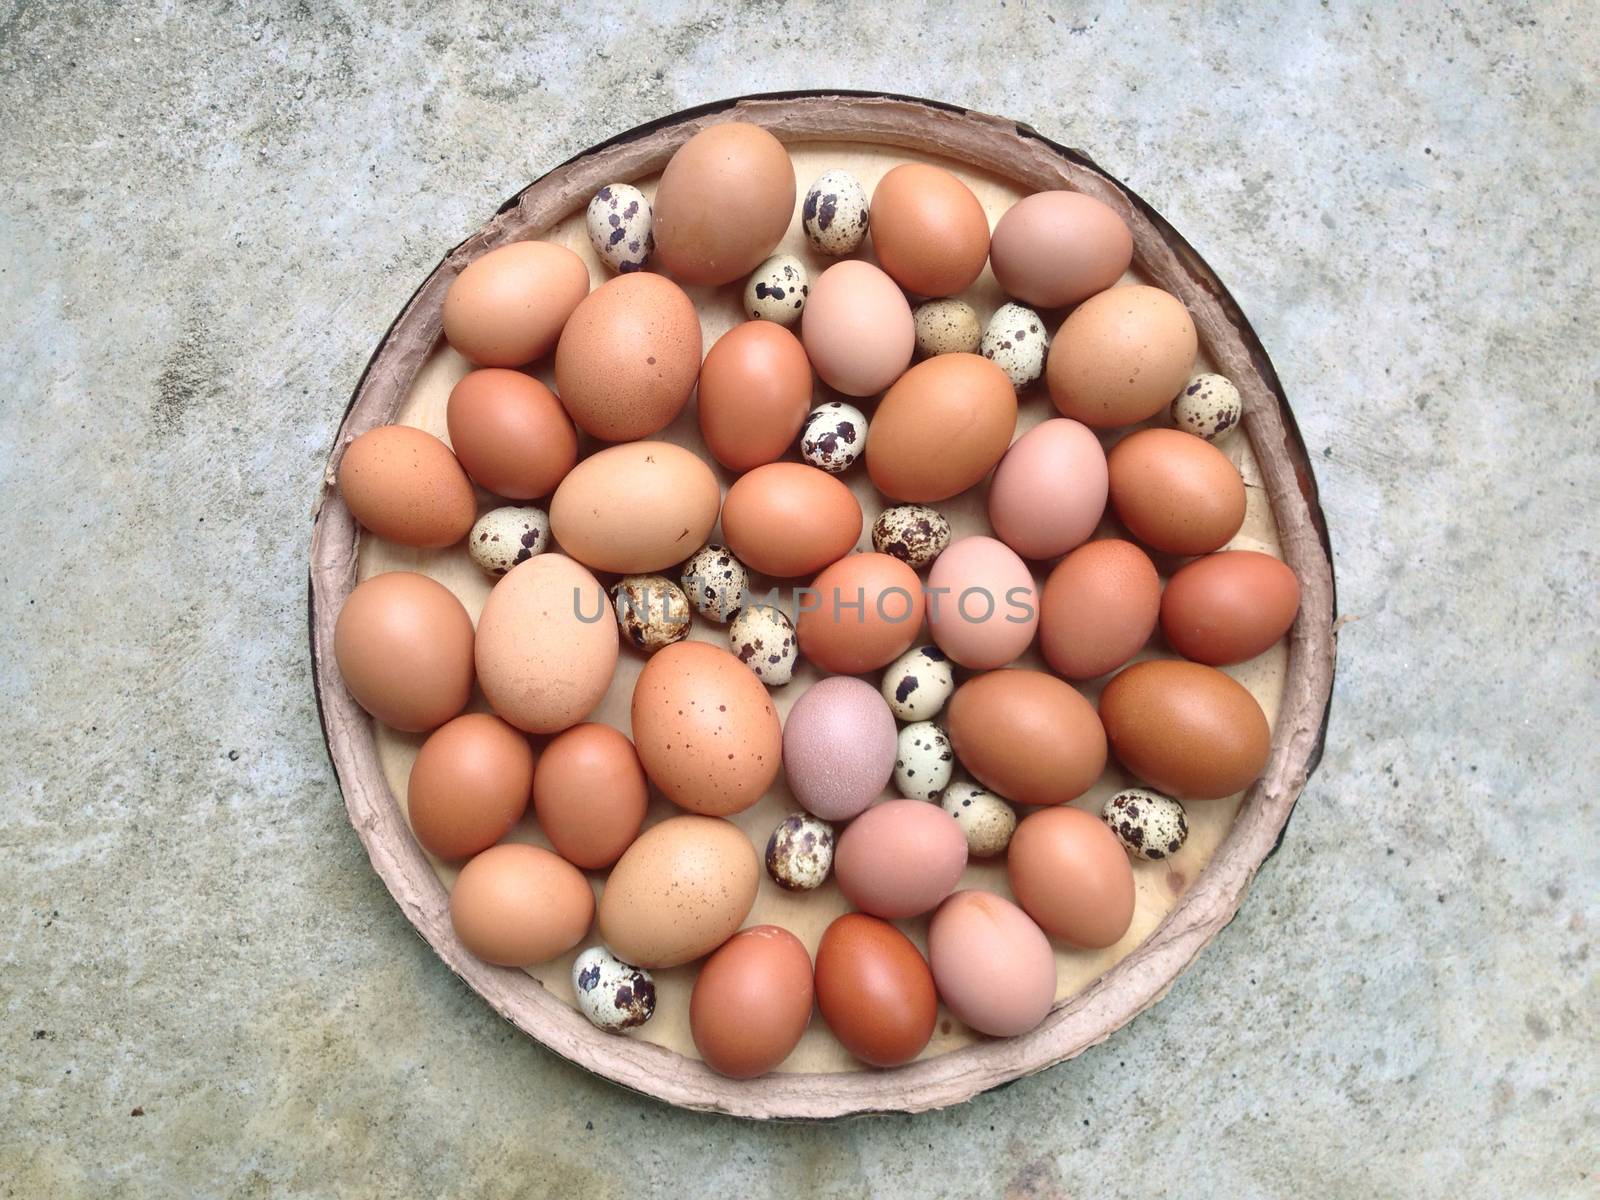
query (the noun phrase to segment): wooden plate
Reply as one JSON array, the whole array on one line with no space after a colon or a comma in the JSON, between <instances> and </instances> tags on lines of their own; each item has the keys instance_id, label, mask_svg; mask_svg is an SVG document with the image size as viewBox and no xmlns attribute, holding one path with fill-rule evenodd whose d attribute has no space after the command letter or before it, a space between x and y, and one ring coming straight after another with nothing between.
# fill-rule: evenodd
<instances>
[{"instance_id":1,"label":"wooden plate","mask_svg":"<svg viewBox=\"0 0 1600 1200\"><path fill-rule=\"evenodd\" d=\"M1333 670L1333 582L1326 534L1307 457L1272 366L1245 318L1207 265L1159 215L1087 159L1016 123L916 99L861 93L805 93L724 101L642 126L570 160L518 194L485 226L444 257L387 331L355 391L331 455L313 527L310 594L312 664L324 731L353 825L396 902L444 961L502 1015L558 1053L618 1083L682 1106L760 1118L820 1118L874 1110L919 1111L948 1105L1079 1054L1156 1001L1235 912L1254 873L1275 847L1302 786L1320 756ZM864 183L891 158L938 158L967 178L992 209L1027 191L1066 187L1086 192L1118 208L1134 230L1136 275L1182 297L1196 321L1204 361L1235 381L1246 403L1243 434L1234 455L1250 483L1260 539L1289 563L1302 583L1302 608L1285 646L1246 680L1273 716L1273 752L1264 775L1234 806L1206 809L1218 823L1195 877L1140 884L1147 924L1102 958L1059 953L1065 988L1045 1022L1026 1036L985 1040L945 1022L925 1057L889 1072L855 1069L814 1053L795 1057L812 1065L745 1082L727 1081L701 1065L683 1033L658 1011L659 1041L603 1034L572 1009L561 963L535 974L490 966L465 953L447 917L449 868L430 859L412 838L402 804L405 770L418 742L376 727L345 690L332 655L333 623L357 579L396 566L427 571L458 588L474 613L488 584L434 554L364 543L333 484L338 461L350 437L399 418L439 430L440 397L464 367L440 340L440 303L451 280L474 257L507 241L549 236L579 247L583 207L603 183L652 180L680 144L704 126L731 118L760 123L792 146L802 189L822 160L864 164ZM726 309L739 288L690 290L703 310ZM693 441L693 415L677 436Z\"/></svg>"}]
</instances>

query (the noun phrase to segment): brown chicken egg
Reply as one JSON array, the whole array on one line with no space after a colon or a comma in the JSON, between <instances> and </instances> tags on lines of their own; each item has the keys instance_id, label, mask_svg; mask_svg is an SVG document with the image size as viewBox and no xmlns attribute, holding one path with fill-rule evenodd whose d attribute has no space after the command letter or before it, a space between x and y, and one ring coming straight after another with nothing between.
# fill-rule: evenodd
<instances>
[{"instance_id":1,"label":"brown chicken egg","mask_svg":"<svg viewBox=\"0 0 1600 1200\"><path fill-rule=\"evenodd\" d=\"M802 344L789 330L768 320L739 324L718 339L706 356L699 375L698 420L707 446L722 466L740 472L778 460L795 441L810 408L813 387L812 372Z\"/></svg>"},{"instance_id":2,"label":"brown chicken egg","mask_svg":"<svg viewBox=\"0 0 1600 1200\"><path fill-rule=\"evenodd\" d=\"M532 778L532 797L539 825L558 853L574 865L589 871L612 865L638 835L649 805L647 781L633 746L625 735L608 725L585 722L554 736L540 756Z\"/></svg>"},{"instance_id":3,"label":"brown chicken egg","mask_svg":"<svg viewBox=\"0 0 1600 1200\"><path fill-rule=\"evenodd\" d=\"M1054 954L1046 935L1022 909L999 895L982 890L963 890L947 898L931 919L928 933L929 961L940 996L951 1012L971 1029L995 1037L1010 1037L1029 1032L1047 1015L1054 1000L1057 976Z\"/></svg>"},{"instance_id":4,"label":"brown chicken egg","mask_svg":"<svg viewBox=\"0 0 1600 1200\"><path fill-rule=\"evenodd\" d=\"M1296 575L1285 563L1267 554L1240 550L1210 554L1190 562L1173 575L1161 597L1160 622L1168 643L1184 657L1216 667L1245 661L1266 651L1289 631L1298 610L1300 591Z\"/></svg>"},{"instance_id":5,"label":"brown chicken egg","mask_svg":"<svg viewBox=\"0 0 1600 1200\"><path fill-rule=\"evenodd\" d=\"M727 122L709 127L694 135L673 154L661 176L653 204L656 262L686 284L726 284L750 273L770 255L787 230L795 211L796 183L792 162L782 143L760 126L741 122Z\"/></svg>"},{"instance_id":6,"label":"brown chicken egg","mask_svg":"<svg viewBox=\"0 0 1600 1200\"><path fill-rule=\"evenodd\" d=\"M924 297L948 297L970 286L982 271L989 255L989 225L982 205L968 187L949 171L927 163L904 163L883 175L872 196L870 226L874 250L884 270L905 290Z\"/></svg>"},{"instance_id":7,"label":"brown chicken egg","mask_svg":"<svg viewBox=\"0 0 1600 1200\"><path fill-rule=\"evenodd\" d=\"M1039 628L1040 650L1051 668L1068 679L1089 680L1126 664L1146 643L1154 631L1161 602L1161 581L1148 555L1132 543L1115 538L1087 542L1064 557L1052 571L1045 584L1040 605Z\"/></svg>"},{"instance_id":8,"label":"brown chicken egg","mask_svg":"<svg viewBox=\"0 0 1600 1200\"><path fill-rule=\"evenodd\" d=\"M955 691L947 710L948 734L959 761L981 784L1015 803L1039 806L1064 804L1083 794L1097 781L1106 763L1106 736L1093 706L1069 684L1042 671L1018 668L993 671L973 677Z\"/></svg>"},{"instance_id":9,"label":"brown chicken egg","mask_svg":"<svg viewBox=\"0 0 1600 1200\"><path fill-rule=\"evenodd\" d=\"M831 922L818 945L814 981L817 1005L830 1029L850 1053L867 1064L880 1067L898 1066L916 1057L931 1039L936 1019L938 1000L932 973L923 956L909 938L888 922L858 913L848 913Z\"/></svg>"},{"instance_id":10,"label":"brown chicken egg","mask_svg":"<svg viewBox=\"0 0 1600 1200\"><path fill-rule=\"evenodd\" d=\"M905 371L915 347L915 328L910 306L895 282L877 266L858 260L843 260L826 269L814 282L801 317L801 338L812 366L825 384L850 397L866 397L885 390Z\"/></svg>"},{"instance_id":11,"label":"brown chicken egg","mask_svg":"<svg viewBox=\"0 0 1600 1200\"><path fill-rule=\"evenodd\" d=\"M334 651L340 674L356 702L379 721L397 730L418 732L434 729L461 711L470 698L473 681L474 634L471 619L457 597L437 581L415 572L390 572L371 577L354 588L341 609L335 628Z\"/></svg>"},{"instance_id":12,"label":"brown chicken egg","mask_svg":"<svg viewBox=\"0 0 1600 1200\"><path fill-rule=\"evenodd\" d=\"M452 447L469 476L484 489L509 499L532 499L550 494L577 462L578 445L576 431L560 401L543 383L518 371L492 368L471 371L452 389L447 406L447 422Z\"/></svg>"},{"instance_id":13,"label":"brown chicken egg","mask_svg":"<svg viewBox=\"0 0 1600 1200\"><path fill-rule=\"evenodd\" d=\"M383 425L361 434L350 443L339 462L338 479L340 493L357 523L378 536L408 546L434 548L452 545L466 536L476 518L476 500L469 479L449 447L438 438L422 430L402 425Z\"/></svg>"},{"instance_id":14,"label":"brown chicken egg","mask_svg":"<svg viewBox=\"0 0 1600 1200\"><path fill-rule=\"evenodd\" d=\"M823 670L840 674L857 675L886 666L914 644L923 622L925 603L920 580L907 564L885 553L851 554L824 570L811 584L810 595L800 597L796 634L802 656Z\"/></svg>"},{"instance_id":15,"label":"brown chicken egg","mask_svg":"<svg viewBox=\"0 0 1600 1200\"><path fill-rule=\"evenodd\" d=\"M1024 819L1014 832L1007 855L1008 879L1020 905L1047 933L1075 947L1097 949L1114 945L1127 933L1135 908L1135 882L1129 858L1111 828L1095 815L1069 806L1038 810Z\"/></svg>"},{"instance_id":16,"label":"brown chicken egg","mask_svg":"<svg viewBox=\"0 0 1600 1200\"><path fill-rule=\"evenodd\" d=\"M612 869L600 900L598 926L601 939L625 962L649 969L677 966L705 955L733 936L748 915L756 897L760 869L755 850L744 833L729 821L707 816L687 815L670 818L648 829L631 844Z\"/></svg>"},{"instance_id":17,"label":"brown chicken egg","mask_svg":"<svg viewBox=\"0 0 1600 1200\"><path fill-rule=\"evenodd\" d=\"M718 816L740 812L756 803L775 778L781 762L782 735L779 717L766 689L754 673L729 651L705 642L685 641L666 646L649 660L636 681L632 701L632 726L638 755L648 777L674 803L690 812Z\"/></svg>"},{"instance_id":18,"label":"brown chicken egg","mask_svg":"<svg viewBox=\"0 0 1600 1200\"><path fill-rule=\"evenodd\" d=\"M432 733L419 750L408 779L407 804L412 830L424 848L443 859L462 859L478 853L500 840L524 816L533 784L535 755L524 734L490 714L470 713L455 718Z\"/></svg>"},{"instance_id":19,"label":"brown chicken egg","mask_svg":"<svg viewBox=\"0 0 1600 1200\"><path fill-rule=\"evenodd\" d=\"M554 494L550 506L551 533L572 557L594 569L621 574L641 574L657 571L682 561L703 543L717 519L721 495L715 475L700 457L679 445L643 440L606 448L585 459L568 474Z\"/></svg>"},{"instance_id":20,"label":"brown chicken egg","mask_svg":"<svg viewBox=\"0 0 1600 1200\"><path fill-rule=\"evenodd\" d=\"M494 585L480 615L475 650L478 680L493 711L519 729L537 733L553 733L581 722L606 693L617 663L619 635L611 604L598 581L580 564L560 554L544 553L517 565Z\"/></svg>"},{"instance_id":21,"label":"brown chicken egg","mask_svg":"<svg viewBox=\"0 0 1600 1200\"><path fill-rule=\"evenodd\" d=\"M695 1046L708 1066L722 1075L738 1079L756 1078L780 1065L798 1044L810 1021L814 998L812 962L803 944L791 932L772 925L759 925L737 933L712 954L699 971L690 999L690 1027Z\"/></svg>"},{"instance_id":22,"label":"brown chicken egg","mask_svg":"<svg viewBox=\"0 0 1600 1200\"><path fill-rule=\"evenodd\" d=\"M563 331L555 356L555 376L561 401L578 427L599 440L619 442L648 437L670 424L683 411L695 386L703 347L696 307L679 286L662 276L641 271L618 276L594 291L574 310Z\"/></svg>"},{"instance_id":23,"label":"brown chicken egg","mask_svg":"<svg viewBox=\"0 0 1600 1200\"><path fill-rule=\"evenodd\" d=\"M974 354L948 353L922 361L899 378L881 400L870 423L865 456L870 477L881 493L898 500L922 504L947 499L975 485L998 463L1011 443L1017 420L1017 395L1005 373L990 360Z\"/></svg>"},{"instance_id":24,"label":"brown chicken egg","mask_svg":"<svg viewBox=\"0 0 1600 1200\"><path fill-rule=\"evenodd\" d=\"M1182 302L1168 292L1144 285L1126 285L1108 289L1084 301L1062 325L1051 344L1046 371L1049 394L1060 413L1095 428L1111 428L1144 421L1169 405L1191 376L1197 352L1197 338L1194 324Z\"/></svg>"},{"instance_id":25,"label":"brown chicken egg","mask_svg":"<svg viewBox=\"0 0 1600 1200\"><path fill-rule=\"evenodd\" d=\"M578 870L550 851L529 844L509 843L490 847L465 864L450 893L450 915L455 932L468 951L484 961L504 966L527 967L546 962L574 948L588 933L596 908L590 884Z\"/></svg>"},{"instance_id":26,"label":"brown chicken egg","mask_svg":"<svg viewBox=\"0 0 1600 1200\"><path fill-rule=\"evenodd\" d=\"M847 555L860 537L864 518L859 503L844 482L819 469L805 464L780 462L757 467L738 478L729 489L721 516L725 543L746 566L760 573L782 578L808 575Z\"/></svg>"},{"instance_id":27,"label":"brown chicken egg","mask_svg":"<svg viewBox=\"0 0 1600 1200\"><path fill-rule=\"evenodd\" d=\"M442 305L443 333L453 348L475 365L487 367L518 367L543 357L554 348L567 320L589 292L589 272L577 253L549 242L521 241L490 250L469 264L450 284Z\"/></svg>"},{"instance_id":28,"label":"brown chicken egg","mask_svg":"<svg viewBox=\"0 0 1600 1200\"><path fill-rule=\"evenodd\" d=\"M1246 512L1246 492L1240 473L1224 453L1198 437L1177 430L1153 428L1137 431L1120 440L1108 455L1109 494L1117 516L1138 539L1157 551L1186 556L1206 554L1223 547L1241 528Z\"/></svg>"},{"instance_id":29,"label":"brown chicken egg","mask_svg":"<svg viewBox=\"0 0 1600 1200\"><path fill-rule=\"evenodd\" d=\"M1132 233L1123 218L1107 204L1081 193L1058 189L1031 194L1008 209L995 226L990 247L990 261L997 280L1005 294L1036 308L1059 308L1074 305L1116 284L1131 263L1133 251Z\"/></svg>"},{"instance_id":30,"label":"brown chicken egg","mask_svg":"<svg viewBox=\"0 0 1600 1200\"><path fill-rule=\"evenodd\" d=\"M1150 787L1179 799L1220 799L1241 791L1259 777L1270 755L1271 735L1266 717L1250 692L1222 671L1201 664L1174 660L1152 660L1134 664L1109 680L1101 695L1099 712L1113 753L1123 766Z\"/></svg>"}]
</instances>

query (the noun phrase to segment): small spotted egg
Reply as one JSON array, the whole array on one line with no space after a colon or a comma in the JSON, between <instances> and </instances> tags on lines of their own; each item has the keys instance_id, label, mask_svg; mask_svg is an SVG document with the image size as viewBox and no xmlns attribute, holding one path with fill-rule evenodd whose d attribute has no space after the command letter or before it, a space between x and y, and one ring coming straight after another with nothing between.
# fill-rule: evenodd
<instances>
[{"instance_id":1,"label":"small spotted egg","mask_svg":"<svg viewBox=\"0 0 1600 1200\"><path fill-rule=\"evenodd\" d=\"M798 655L797 641L794 627L787 615L779 608L763 605L742 607L733 618L729 628L730 651L751 669L763 683L771 687L781 687L791 682Z\"/></svg>"},{"instance_id":2,"label":"small spotted egg","mask_svg":"<svg viewBox=\"0 0 1600 1200\"><path fill-rule=\"evenodd\" d=\"M865 449L869 421L861 410L844 402L830 401L819 405L810 412L802 428L800 442L800 453L804 461L831 474L841 474L857 461Z\"/></svg>"},{"instance_id":3,"label":"small spotted egg","mask_svg":"<svg viewBox=\"0 0 1600 1200\"><path fill-rule=\"evenodd\" d=\"M1213 442L1238 424L1242 417L1242 399L1235 385L1223 375L1203 373L1193 377L1172 404L1172 420L1175 427Z\"/></svg>"},{"instance_id":4,"label":"small spotted egg","mask_svg":"<svg viewBox=\"0 0 1600 1200\"><path fill-rule=\"evenodd\" d=\"M1006 801L970 781L960 781L947 786L940 804L959 824L967 839L969 854L975 858L992 858L1005 852L1017 825L1016 813Z\"/></svg>"},{"instance_id":5,"label":"small spotted egg","mask_svg":"<svg viewBox=\"0 0 1600 1200\"><path fill-rule=\"evenodd\" d=\"M807 192L803 202L802 221L805 234L811 246L820 253L835 257L850 254L860 246L868 230L870 207L868 195L858 180L848 171L833 169L820 175Z\"/></svg>"},{"instance_id":6,"label":"small spotted egg","mask_svg":"<svg viewBox=\"0 0 1600 1200\"><path fill-rule=\"evenodd\" d=\"M692 606L700 615L719 624L727 623L743 604L743 598L750 585L748 571L726 546L713 543L704 547L686 562L680 573L680 580Z\"/></svg>"},{"instance_id":7,"label":"small spotted egg","mask_svg":"<svg viewBox=\"0 0 1600 1200\"><path fill-rule=\"evenodd\" d=\"M768 840L765 853L766 870L774 882L787 891L802 892L814 890L825 882L832 868L835 842L833 826L807 813L792 813L778 825Z\"/></svg>"},{"instance_id":8,"label":"small spotted egg","mask_svg":"<svg viewBox=\"0 0 1600 1200\"><path fill-rule=\"evenodd\" d=\"M947 519L934 509L915 505L905 505L884 509L873 523L872 540L876 551L901 559L916 571L930 565L948 545L951 538L951 528Z\"/></svg>"},{"instance_id":9,"label":"small spotted egg","mask_svg":"<svg viewBox=\"0 0 1600 1200\"><path fill-rule=\"evenodd\" d=\"M922 721L903 727L898 734L897 757L893 777L900 794L906 798L932 801L938 798L951 779L955 757L948 736L939 726L930 721Z\"/></svg>"},{"instance_id":10,"label":"small spotted egg","mask_svg":"<svg viewBox=\"0 0 1600 1200\"><path fill-rule=\"evenodd\" d=\"M468 542L469 555L475 564L488 574L498 576L506 574L512 567L545 550L548 546L550 529L548 517L544 510L530 506L508 506L490 510L477 519L469 535Z\"/></svg>"},{"instance_id":11,"label":"small spotted egg","mask_svg":"<svg viewBox=\"0 0 1600 1200\"><path fill-rule=\"evenodd\" d=\"M1037 381L1044 373L1048 347L1048 337L1043 320L1031 309L1015 303L1007 303L995 311L982 338L981 353L1002 369L1018 391Z\"/></svg>"},{"instance_id":12,"label":"small spotted egg","mask_svg":"<svg viewBox=\"0 0 1600 1200\"><path fill-rule=\"evenodd\" d=\"M750 318L768 320L784 326L792 326L800 319L809 291L809 279L807 269L801 261L793 255L781 254L768 259L751 276L744 290L744 310Z\"/></svg>"},{"instance_id":13,"label":"small spotted egg","mask_svg":"<svg viewBox=\"0 0 1600 1200\"><path fill-rule=\"evenodd\" d=\"M1133 788L1116 792L1105 804L1102 815L1129 853L1146 860L1160 860L1178 852L1189 834L1185 810L1180 802L1149 790Z\"/></svg>"},{"instance_id":14,"label":"small spotted egg","mask_svg":"<svg viewBox=\"0 0 1600 1200\"><path fill-rule=\"evenodd\" d=\"M611 594L618 624L624 639L648 655L687 636L691 622L689 601L683 590L670 579L659 575L626 576L612 588Z\"/></svg>"},{"instance_id":15,"label":"small spotted egg","mask_svg":"<svg viewBox=\"0 0 1600 1200\"><path fill-rule=\"evenodd\" d=\"M890 665L883 676L881 692L896 717L902 721L925 722L942 710L955 688L953 668L943 651L932 644L911 649Z\"/></svg>"},{"instance_id":16,"label":"small spotted egg","mask_svg":"<svg viewBox=\"0 0 1600 1200\"><path fill-rule=\"evenodd\" d=\"M628 184L610 184L601 188L589 203L586 214L588 236L597 255L615 272L624 273L640 270L654 250L652 209L648 201L640 190Z\"/></svg>"},{"instance_id":17,"label":"small spotted egg","mask_svg":"<svg viewBox=\"0 0 1600 1200\"><path fill-rule=\"evenodd\" d=\"M602 947L593 947L579 954L573 964L572 977L578 1008L591 1023L608 1032L619 1032L642 1025L652 1017L656 1004L655 985L649 972L624 962Z\"/></svg>"},{"instance_id":18,"label":"small spotted egg","mask_svg":"<svg viewBox=\"0 0 1600 1200\"><path fill-rule=\"evenodd\" d=\"M980 349L982 328L976 311L964 301L948 298L927 301L916 308L913 314L916 345L920 353L929 357L949 353L976 353Z\"/></svg>"}]
</instances>

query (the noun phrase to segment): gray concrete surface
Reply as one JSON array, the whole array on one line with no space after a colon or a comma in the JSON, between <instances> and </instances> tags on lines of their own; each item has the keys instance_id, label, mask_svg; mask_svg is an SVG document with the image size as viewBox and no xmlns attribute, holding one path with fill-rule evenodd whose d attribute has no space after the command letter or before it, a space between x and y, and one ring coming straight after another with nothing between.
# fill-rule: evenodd
<instances>
[{"instance_id":1,"label":"gray concrete surface","mask_svg":"<svg viewBox=\"0 0 1600 1200\"><path fill-rule=\"evenodd\" d=\"M0 1195L1105 1196L1595 1196L1597 831L1597 377L1600 20L1591 4L1344 6L1087 7L761 4L525 5L10 3L0 4L0 362L3 673L0 773ZM666 1109L587 1077L503 1025L409 932L347 828L313 707L303 629L309 512L336 420L372 346L429 266L505 197L551 164L638 122L729 93L831 85L905 90L1016 117L1090 153L1166 213L1228 280L1272 353L1314 453L1338 556L1342 657L1326 760L1240 917L1157 1009L1078 1061L938 1115L763 1128Z\"/></svg>"}]
</instances>

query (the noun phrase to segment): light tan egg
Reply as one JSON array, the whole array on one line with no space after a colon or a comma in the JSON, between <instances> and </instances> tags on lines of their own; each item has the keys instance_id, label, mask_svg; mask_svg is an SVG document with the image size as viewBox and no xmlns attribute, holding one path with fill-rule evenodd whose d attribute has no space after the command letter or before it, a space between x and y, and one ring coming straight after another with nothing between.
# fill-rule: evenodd
<instances>
[{"instance_id":1,"label":"light tan egg","mask_svg":"<svg viewBox=\"0 0 1600 1200\"><path fill-rule=\"evenodd\" d=\"M556 490L550 505L551 532L562 548L574 558L596 570L626 574L650 573L681 562L704 543L718 516L721 494L717 479L701 457L671 442L631 442L601 450L578 464Z\"/></svg>"}]
</instances>

